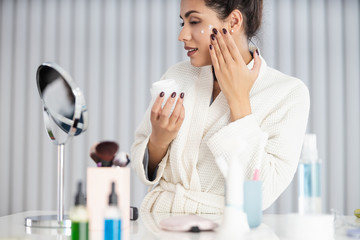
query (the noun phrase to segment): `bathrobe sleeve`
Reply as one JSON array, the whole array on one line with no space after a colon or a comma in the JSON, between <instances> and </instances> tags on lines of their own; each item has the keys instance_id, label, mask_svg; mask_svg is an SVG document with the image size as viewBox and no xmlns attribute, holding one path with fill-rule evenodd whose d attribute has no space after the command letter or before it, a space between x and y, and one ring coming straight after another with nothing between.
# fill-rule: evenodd
<instances>
[{"instance_id":1,"label":"bathrobe sleeve","mask_svg":"<svg viewBox=\"0 0 360 240\"><path fill-rule=\"evenodd\" d=\"M156 184L160 179L163 174L166 163L169 156L169 151L170 147L165 155L158 165L156 177L155 179L148 179L147 173L145 171L143 162L148 143L151 133L151 124L150 119L151 105L147 110L141 123L137 129L135 133L135 139L133 144L131 148L131 157L132 163L131 161L132 166L143 183L150 186Z\"/></svg>"},{"instance_id":2,"label":"bathrobe sleeve","mask_svg":"<svg viewBox=\"0 0 360 240\"><path fill-rule=\"evenodd\" d=\"M149 176L148 170L149 160L149 154L147 146L146 148L143 161L143 165L145 173L145 175L149 181L152 181L156 179L157 172L158 168L158 166L157 166L152 175L153 176Z\"/></svg>"},{"instance_id":3,"label":"bathrobe sleeve","mask_svg":"<svg viewBox=\"0 0 360 240\"><path fill-rule=\"evenodd\" d=\"M232 152L236 152L239 149L243 149L239 158L244 168L244 175L248 178L252 178L260 151L263 151L263 157L260 168L260 180L263 181L263 209L268 208L288 186L292 180L296 171L299 159L306 128L309 111L310 101L307 87L301 82L275 106L272 109L266 117L259 123L254 115L252 114L231 123L221 129L210 138L207 144L215 158L220 169L226 169L230 160ZM259 149L262 134L267 134L268 138L264 149ZM226 179L226 172L222 171Z\"/></svg>"}]
</instances>

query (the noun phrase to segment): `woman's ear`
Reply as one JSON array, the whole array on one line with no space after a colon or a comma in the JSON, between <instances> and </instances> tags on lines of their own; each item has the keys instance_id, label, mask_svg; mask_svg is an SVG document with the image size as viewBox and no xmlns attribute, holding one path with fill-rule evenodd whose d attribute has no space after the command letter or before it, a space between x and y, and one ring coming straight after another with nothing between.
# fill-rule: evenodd
<instances>
[{"instance_id":1,"label":"woman's ear","mask_svg":"<svg viewBox=\"0 0 360 240\"><path fill-rule=\"evenodd\" d=\"M244 21L242 13L237 9L236 9L231 12L231 13L228 17L228 30L230 33L234 33L239 31L243 31L243 21Z\"/></svg>"}]
</instances>

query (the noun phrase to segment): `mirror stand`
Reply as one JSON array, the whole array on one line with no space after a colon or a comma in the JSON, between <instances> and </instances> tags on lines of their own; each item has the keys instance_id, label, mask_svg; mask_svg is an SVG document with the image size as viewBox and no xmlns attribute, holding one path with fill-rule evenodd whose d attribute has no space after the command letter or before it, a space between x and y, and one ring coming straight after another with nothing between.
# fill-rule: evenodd
<instances>
[{"instance_id":1,"label":"mirror stand","mask_svg":"<svg viewBox=\"0 0 360 240\"><path fill-rule=\"evenodd\" d=\"M33 227L56 228L71 228L71 221L68 216L64 215L64 153L65 145L66 144L62 143L57 146L58 150L57 181L57 215L51 215L33 216L25 218L25 227Z\"/></svg>"},{"instance_id":2,"label":"mirror stand","mask_svg":"<svg viewBox=\"0 0 360 240\"><path fill-rule=\"evenodd\" d=\"M63 222L64 218L64 143L58 145L58 184L57 191L58 189L57 209L57 221L59 222Z\"/></svg>"}]
</instances>

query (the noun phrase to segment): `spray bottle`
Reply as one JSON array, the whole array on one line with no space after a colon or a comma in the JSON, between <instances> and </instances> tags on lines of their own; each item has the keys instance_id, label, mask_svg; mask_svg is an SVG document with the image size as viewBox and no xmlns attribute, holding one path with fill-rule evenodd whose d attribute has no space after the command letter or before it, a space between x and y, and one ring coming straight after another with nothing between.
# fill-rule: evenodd
<instances>
[{"instance_id":1,"label":"spray bottle","mask_svg":"<svg viewBox=\"0 0 360 240\"><path fill-rule=\"evenodd\" d=\"M321 214L322 205L321 194L321 161L318 157L317 145L316 138L316 134L306 134L304 140L303 147L299 164L298 171L298 178L299 196L298 209L300 214Z\"/></svg>"},{"instance_id":2,"label":"spray bottle","mask_svg":"<svg viewBox=\"0 0 360 240\"><path fill-rule=\"evenodd\" d=\"M105 212L104 219L105 217L104 224L104 240L120 240L121 238L121 212L119 207L118 206L118 197L115 191L115 182L112 182L111 191L110 195L109 196L109 205Z\"/></svg>"},{"instance_id":3,"label":"spray bottle","mask_svg":"<svg viewBox=\"0 0 360 240\"><path fill-rule=\"evenodd\" d=\"M74 240L88 240L88 214L86 206L86 200L85 196L82 191L82 184L80 181L78 184L77 193L75 197L75 204L73 208L72 208L70 212L71 226L71 239Z\"/></svg>"}]
</instances>

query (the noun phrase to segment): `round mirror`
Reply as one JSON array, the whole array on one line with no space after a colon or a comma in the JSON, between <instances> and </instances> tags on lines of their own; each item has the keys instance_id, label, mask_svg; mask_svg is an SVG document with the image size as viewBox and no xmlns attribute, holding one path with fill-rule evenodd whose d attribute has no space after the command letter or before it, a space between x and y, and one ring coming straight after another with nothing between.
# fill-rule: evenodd
<instances>
[{"instance_id":1,"label":"round mirror","mask_svg":"<svg viewBox=\"0 0 360 240\"><path fill-rule=\"evenodd\" d=\"M49 61L40 65L37 71L36 78L38 90L43 104L43 112L45 127L50 138L58 147L58 180L57 189L58 195L57 204L58 208L57 215L27 217L24 224L28 227L44 227L67 228L71 227L71 222L64 214L64 146L68 138L72 136L78 135L86 130L88 126L88 116L87 109L84 97L81 91L72 80L71 76L58 65Z\"/></svg>"},{"instance_id":2,"label":"round mirror","mask_svg":"<svg viewBox=\"0 0 360 240\"><path fill-rule=\"evenodd\" d=\"M84 97L81 91L72 80L71 76L58 65L50 62L46 62L39 66L37 73L37 82L38 90L44 106L44 120L48 135L55 144L64 144L68 138L75 135L78 135L87 129L88 123L88 115Z\"/></svg>"}]
</instances>

